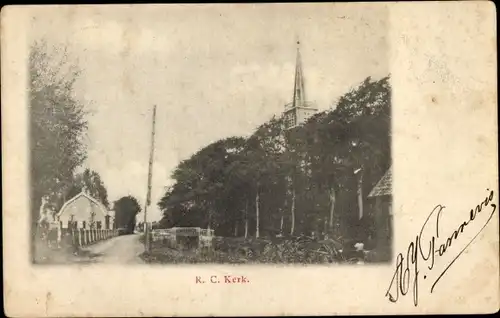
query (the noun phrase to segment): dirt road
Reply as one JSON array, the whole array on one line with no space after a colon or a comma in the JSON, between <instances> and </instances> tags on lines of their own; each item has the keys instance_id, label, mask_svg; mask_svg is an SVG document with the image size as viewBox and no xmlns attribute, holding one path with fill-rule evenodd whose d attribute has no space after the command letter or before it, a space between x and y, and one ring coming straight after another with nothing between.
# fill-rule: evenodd
<instances>
[{"instance_id":1,"label":"dirt road","mask_svg":"<svg viewBox=\"0 0 500 318\"><path fill-rule=\"evenodd\" d=\"M85 248L84 250L90 253L92 259L92 263L117 264L143 264L144 262L139 256L144 250L144 245L139 241L140 235L136 234L131 235L125 235L116 237Z\"/></svg>"}]
</instances>

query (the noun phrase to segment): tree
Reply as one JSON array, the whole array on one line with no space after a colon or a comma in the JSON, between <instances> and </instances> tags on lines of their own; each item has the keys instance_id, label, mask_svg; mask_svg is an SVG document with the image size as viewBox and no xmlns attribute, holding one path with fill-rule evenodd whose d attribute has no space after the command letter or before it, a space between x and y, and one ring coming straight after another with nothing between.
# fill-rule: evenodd
<instances>
[{"instance_id":1,"label":"tree","mask_svg":"<svg viewBox=\"0 0 500 318\"><path fill-rule=\"evenodd\" d=\"M368 78L340 98L334 109L316 114L302 125L286 131L282 118L274 118L264 123L247 139L235 137L220 140L208 145L178 165L172 176L175 181L158 204L164 215L162 222L165 226L197 226L214 228L219 236L248 236L253 232L256 237L285 233L292 235L324 231L334 236L358 240L366 231L350 230L360 225L355 209L360 209L365 205L369 191L390 165L390 88L388 78L375 81ZM362 176L358 184L355 172Z\"/></svg>"},{"instance_id":2,"label":"tree","mask_svg":"<svg viewBox=\"0 0 500 318\"><path fill-rule=\"evenodd\" d=\"M367 195L371 189L380 178L390 165L391 158L390 139L390 117L391 107L389 77L374 81L368 76L362 83L340 98L334 111L318 115L315 119L309 121L305 126L314 141L311 145L309 151L312 155L314 170L321 174L316 177L318 181L330 189L330 224L333 225L333 210L349 209L338 205L348 199L354 197L354 192L358 192L357 199L350 199L346 202L352 202L351 206L356 206L360 210L365 204ZM349 211L348 217L342 216L343 220L354 220L353 211ZM343 228L354 228L349 225L344 225ZM337 217L343 211L336 211Z\"/></svg>"},{"instance_id":3,"label":"tree","mask_svg":"<svg viewBox=\"0 0 500 318\"><path fill-rule=\"evenodd\" d=\"M85 191L90 195L98 200L107 208L109 208L109 206L107 190L98 173L94 171L89 169L85 169L82 173L76 175L73 180L71 187L66 196L66 199L72 198L80 192Z\"/></svg>"},{"instance_id":4,"label":"tree","mask_svg":"<svg viewBox=\"0 0 500 318\"><path fill-rule=\"evenodd\" d=\"M78 68L70 59L65 49L50 47L43 41L37 41L30 47L29 64L30 131L31 197L31 215L33 230L39 218L40 205L43 199L57 211L63 202L63 194L71 183L74 171L86 158L86 150L83 138L87 129L84 104L75 98L73 92L73 86L80 73ZM34 236L36 231L32 230Z\"/></svg>"},{"instance_id":5,"label":"tree","mask_svg":"<svg viewBox=\"0 0 500 318\"><path fill-rule=\"evenodd\" d=\"M115 228L125 228L127 233L133 233L136 223L136 216L141 210L138 200L134 197L129 195L121 198L114 202L113 210L115 211Z\"/></svg>"},{"instance_id":6,"label":"tree","mask_svg":"<svg viewBox=\"0 0 500 318\"><path fill-rule=\"evenodd\" d=\"M164 213L164 223L173 226L192 226L191 224L206 227L213 227L226 232L234 232L235 224L240 217L241 203L237 201L238 193L238 179L234 173L236 169L231 170L237 160L241 159L240 154L244 142L244 138L228 138L211 144L201 150L188 159L180 163L171 177L176 181L175 185L167 190L165 196L159 201L159 207Z\"/></svg>"}]
</instances>

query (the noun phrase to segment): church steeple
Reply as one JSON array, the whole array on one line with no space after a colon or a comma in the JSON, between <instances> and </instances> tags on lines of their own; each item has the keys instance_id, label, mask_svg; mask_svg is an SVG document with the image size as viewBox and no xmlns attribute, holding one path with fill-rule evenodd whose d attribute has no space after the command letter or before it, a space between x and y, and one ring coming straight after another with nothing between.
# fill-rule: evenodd
<instances>
[{"instance_id":1,"label":"church steeple","mask_svg":"<svg viewBox=\"0 0 500 318\"><path fill-rule=\"evenodd\" d=\"M298 39L297 42L296 64L295 75L294 90L293 103L293 107L302 106L306 100L304 84L304 77L302 69L302 64L300 52L300 42Z\"/></svg>"},{"instance_id":2,"label":"church steeple","mask_svg":"<svg viewBox=\"0 0 500 318\"><path fill-rule=\"evenodd\" d=\"M304 76L302 66L300 47L300 42L297 38L296 61L294 85L293 98L291 102L285 105L285 109L284 113L285 123L287 129L294 127L303 123L312 115L318 111L313 102L307 101L306 97Z\"/></svg>"}]
</instances>

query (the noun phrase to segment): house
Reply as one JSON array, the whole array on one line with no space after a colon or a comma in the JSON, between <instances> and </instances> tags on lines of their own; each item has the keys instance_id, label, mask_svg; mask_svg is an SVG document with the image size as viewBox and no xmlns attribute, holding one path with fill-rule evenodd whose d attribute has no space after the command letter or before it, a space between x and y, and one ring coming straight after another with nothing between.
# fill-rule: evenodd
<instances>
[{"instance_id":1,"label":"house","mask_svg":"<svg viewBox=\"0 0 500 318\"><path fill-rule=\"evenodd\" d=\"M374 205L373 214L375 222L376 234L376 250L383 252L383 250L390 253L392 244L392 224L393 220L392 203L392 165L371 191L368 196L369 199L373 200Z\"/></svg>"},{"instance_id":2,"label":"house","mask_svg":"<svg viewBox=\"0 0 500 318\"><path fill-rule=\"evenodd\" d=\"M108 209L96 199L84 192L81 192L74 197L67 201L56 215L56 219L63 229L76 228L91 229L89 228L100 229L113 229L114 218L114 214L109 213Z\"/></svg>"}]
</instances>

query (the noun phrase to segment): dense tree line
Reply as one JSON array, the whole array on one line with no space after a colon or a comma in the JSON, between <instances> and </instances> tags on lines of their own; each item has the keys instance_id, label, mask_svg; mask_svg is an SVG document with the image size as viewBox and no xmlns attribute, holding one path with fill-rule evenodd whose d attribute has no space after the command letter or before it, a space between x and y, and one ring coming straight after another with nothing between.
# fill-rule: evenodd
<instances>
[{"instance_id":1,"label":"dense tree line","mask_svg":"<svg viewBox=\"0 0 500 318\"><path fill-rule=\"evenodd\" d=\"M364 239L371 235L373 224L370 201L366 196L391 165L390 120L391 106L389 77L375 81L368 78L340 98L333 109L316 114L301 126L286 130L283 118L274 118L260 126L249 138L231 137L210 144L179 164L172 175L175 182L166 192L158 204L164 215L160 223L161 227L182 226L197 226L213 228L220 236L244 236L291 235L323 233L348 239ZM360 206L364 209L363 218L359 219Z\"/></svg>"}]
</instances>

